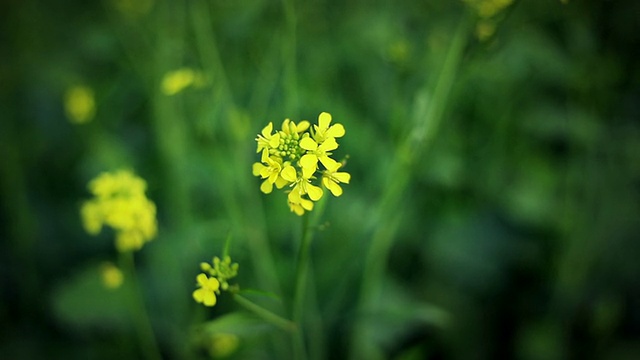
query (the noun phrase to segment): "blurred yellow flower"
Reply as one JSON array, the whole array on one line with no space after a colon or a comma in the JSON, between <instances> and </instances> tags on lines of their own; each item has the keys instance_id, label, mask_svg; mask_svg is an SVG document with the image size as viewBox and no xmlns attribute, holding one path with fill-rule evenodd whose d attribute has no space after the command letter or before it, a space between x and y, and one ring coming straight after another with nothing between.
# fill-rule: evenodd
<instances>
[{"instance_id":1,"label":"blurred yellow flower","mask_svg":"<svg viewBox=\"0 0 640 360\"><path fill-rule=\"evenodd\" d=\"M116 289L120 287L124 279L122 271L116 266L110 262L104 262L101 267L101 271L102 281L104 286L109 289Z\"/></svg>"},{"instance_id":2,"label":"blurred yellow flower","mask_svg":"<svg viewBox=\"0 0 640 360\"><path fill-rule=\"evenodd\" d=\"M331 124L332 118L329 113L323 112L318 116L318 124L311 127L309 122L305 120L297 124L289 119L283 121L282 130L273 133L273 126L270 122L256 138L257 144L257 152L262 152L261 161L253 164L253 175L265 179L260 187L261 191L267 194L272 192L274 183L279 189L287 185L289 189L287 199L290 210L298 215L303 215L306 211L310 211L314 208L313 201L318 201L323 195L322 184L336 196L340 196L343 191L337 182L348 183L350 177L348 173L344 172L337 173L337 169L343 165L332 158L331 152L339 147L336 139L345 135L345 130L342 124ZM321 171L323 180L319 181L315 175L319 168L318 162L326 169Z\"/></svg>"},{"instance_id":3,"label":"blurred yellow flower","mask_svg":"<svg viewBox=\"0 0 640 360\"><path fill-rule=\"evenodd\" d=\"M88 122L92 120L95 114L96 109L94 93L92 89L86 86L76 85L66 90L64 98L65 111L70 121L74 123L80 124Z\"/></svg>"},{"instance_id":4,"label":"blurred yellow flower","mask_svg":"<svg viewBox=\"0 0 640 360\"><path fill-rule=\"evenodd\" d=\"M206 274L202 273L196 277L198 289L195 290L192 295L195 301L199 303L202 303L206 306L212 307L217 303L216 294L219 290L220 282L214 277L208 277Z\"/></svg>"},{"instance_id":5,"label":"blurred yellow flower","mask_svg":"<svg viewBox=\"0 0 640 360\"><path fill-rule=\"evenodd\" d=\"M94 198L85 202L81 208L81 215L85 229L90 234L95 235L99 233L104 225L110 226L116 233L116 247L120 252L139 250L147 242L153 239L157 233L156 210L155 204L145 196L146 182L126 169L111 173L107 172L101 174L89 183L89 189L94 196Z\"/></svg>"},{"instance_id":6,"label":"blurred yellow flower","mask_svg":"<svg viewBox=\"0 0 640 360\"><path fill-rule=\"evenodd\" d=\"M222 358L227 357L234 353L239 347L240 339L237 335L233 334L225 333L217 333L210 336L209 350L209 354L214 358Z\"/></svg>"},{"instance_id":7,"label":"blurred yellow flower","mask_svg":"<svg viewBox=\"0 0 640 360\"><path fill-rule=\"evenodd\" d=\"M180 69L166 73L163 78L161 84L161 89L164 94L169 96L174 95L193 85L201 86L204 82L202 73L189 68L180 68Z\"/></svg>"}]
</instances>

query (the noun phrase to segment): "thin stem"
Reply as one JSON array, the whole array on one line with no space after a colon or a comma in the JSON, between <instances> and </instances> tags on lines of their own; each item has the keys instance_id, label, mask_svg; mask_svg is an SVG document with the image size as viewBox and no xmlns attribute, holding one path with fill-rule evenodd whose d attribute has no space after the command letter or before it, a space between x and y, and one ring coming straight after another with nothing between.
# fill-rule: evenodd
<instances>
[{"instance_id":1,"label":"thin stem","mask_svg":"<svg viewBox=\"0 0 640 360\"><path fill-rule=\"evenodd\" d=\"M264 319L266 321L288 332L293 331L297 328L296 324L291 321L284 318L258 305L246 298L236 293L233 296L236 302L250 311Z\"/></svg>"},{"instance_id":2,"label":"thin stem","mask_svg":"<svg viewBox=\"0 0 640 360\"><path fill-rule=\"evenodd\" d=\"M310 213L305 213L302 218L302 232L300 245L298 255L296 271L296 277L294 298L293 305L293 320L298 326L298 330L295 335L294 345L295 359L306 359L306 352L304 342L304 334L302 322L304 304L308 270L309 254L309 250L312 238L312 234L310 230Z\"/></svg>"},{"instance_id":3,"label":"thin stem","mask_svg":"<svg viewBox=\"0 0 640 360\"><path fill-rule=\"evenodd\" d=\"M132 296L128 297L131 301L131 308L135 323L136 330L138 334L146 358L151 360L162 359L162 357L153 331L153 327L145 304L141 286L139 280L135 267L134 256L132 252L122 252L120 255L120 261L121 265L125 270L132 285Z\"/></svg>"}]
</instances>

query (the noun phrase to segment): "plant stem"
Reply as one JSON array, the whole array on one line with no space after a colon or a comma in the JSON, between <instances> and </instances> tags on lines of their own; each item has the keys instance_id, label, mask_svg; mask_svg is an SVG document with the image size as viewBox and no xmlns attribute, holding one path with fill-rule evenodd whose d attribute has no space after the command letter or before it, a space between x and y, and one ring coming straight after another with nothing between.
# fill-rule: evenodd
<instances>
[{"instance_id":1,"label":"plant stem","mask_svg":"<svg viewBox=\"0 0 640 360\"><path fill-rule=\"evenodd\" d=\"M141 286L137 274L134 260L134 256L132 252L120 252L120 260L121 266L125 269L132 286L132 292L129 298L131 301L131 311L134 318L136 330L146 358L150 360L160 360L162 357L153 331L153 327L145 304Z\"/></svg>"},{"instance_id":2,"label":"plant stem","mask_svg":"<svg viewBox=\"0 0 640 360\"><path fill-rule=\"evenodd\" d=\"M233 295L235 301L239 304L244 307L248 310L259 316L268 322L286 331L292 331L297 328L296 324L291 321L279 316L272 312L258 305L246 298L238 294Z\"/></svg>"},{"instance_id":3,"label":"plant stem","mask_svg":"<svg viewBox=\"0 0 640 360\"><path fill-rule=\"evenodd\" d=\"M304 334L302 322L304 304L307 281L310 243L312 239L310 228L310 213L305 213L302 218L302 232L300 245L298 255L296 270L295 290L293 304L293 321L298 325L298 330L295 334L294 345L295 359L306 359L306 352L304 342Z\"/></svg>"}]
</instances>

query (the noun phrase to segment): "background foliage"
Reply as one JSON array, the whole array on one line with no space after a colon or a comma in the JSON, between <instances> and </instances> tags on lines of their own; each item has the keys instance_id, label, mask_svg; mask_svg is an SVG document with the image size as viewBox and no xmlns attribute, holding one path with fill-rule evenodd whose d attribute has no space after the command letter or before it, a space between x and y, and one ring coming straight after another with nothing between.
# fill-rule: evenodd
<instances>
[{"instance_id":1,"label":"background foliage","mask_svg":"<svg viewBox=\"0 0 640 360\"><path fill-rule=\"evenodd\" d=\"M0 110L1 259L0 356L4 358L138 358L144 353L132 328L133 310L126 305L127 283L116 293L100 286L99 263L116 258L110 232L93 239L82 230L78 206L89 196L85 184L102 171L129 167L149 182L148 196L158 205L160 236L135 255L148 310L160 349L165 358L207 358L212 342L203 334L234 333L241 339L233 358L287 358L289 336L252 316L223 294L215 308L208 310L191 300L199 263L221 253L227 234L233 237L230 253L240 264L239 286L276 294L276 298L257 294L251 299L288 318L301 219L289 212L282 194L261 195L250 168L256 156L254 137L271 120L277 125L285 118L314 120L321 111L330 112L348 131L336 153L345 158L352 178L342 197L329 199L314 238L305 322L311 359L369 355L398 359L449 358L488 358L549 359L582 358L635 359L640 357L639 219L640 141L639 3L587 1L517 1L490 20L497 31L483 42L476 37L477 15L460 1L171 1L107 0L100 2L26 0L0 3ZM86 124L74 124L64 115L64 91L79 83L94 89L96 116ZM160 90L164 74L185 67L201 72L205 80L170 97Z\"/></svg>"}]
</instances>

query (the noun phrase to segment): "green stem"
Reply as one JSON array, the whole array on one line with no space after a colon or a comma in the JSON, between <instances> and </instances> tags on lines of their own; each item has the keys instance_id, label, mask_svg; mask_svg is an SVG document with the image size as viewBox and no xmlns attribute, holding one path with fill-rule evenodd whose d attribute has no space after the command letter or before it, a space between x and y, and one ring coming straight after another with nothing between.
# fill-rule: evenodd
<instances>
[{"instance_id":1,"label":"green stem","mask_svg":"<svg viewBox=\"0 0 640 360\"><path fill-rule=\"evenodd\" d=\"M304 342L304 334L302 321L307 280L309 256L309 250L312 238L312 234L310 230L310 213L305 213L302 218L302 233L297 262L296 273L295 290L293 304L293 320L298 326L298 330L295 334L294 345L295 359L306 359L306 352Z\"/></svg>"},{"instance_id":2,"label":"green stem","mask_svg":"<svg viewBox=\"0 0 640 360\"><path fill-rule=\"evenodd\" d=\"M238 294L233 295L235 301L243 307L264 319L266 321L284 330L289 332L293 331L297 328L295 323L280 316L258 305L244 297Z\"/></svg>"},{"instance_id":3,"label":"green stem","mask_svg":"<svg viewBox=\"0 0 640 360\"><path fill-rule=\"evenodd\" d=\"M131 308L135 323L136 330L138 334L146 358L151 360L162 359L161 353L155 338L152 324L145 304L142 290L135 266L134 255L132 252L120 252L120 261L121 265L125 270L132 285L132 294L129 298L131 302Z\"/></svg>"}]
</instances>

